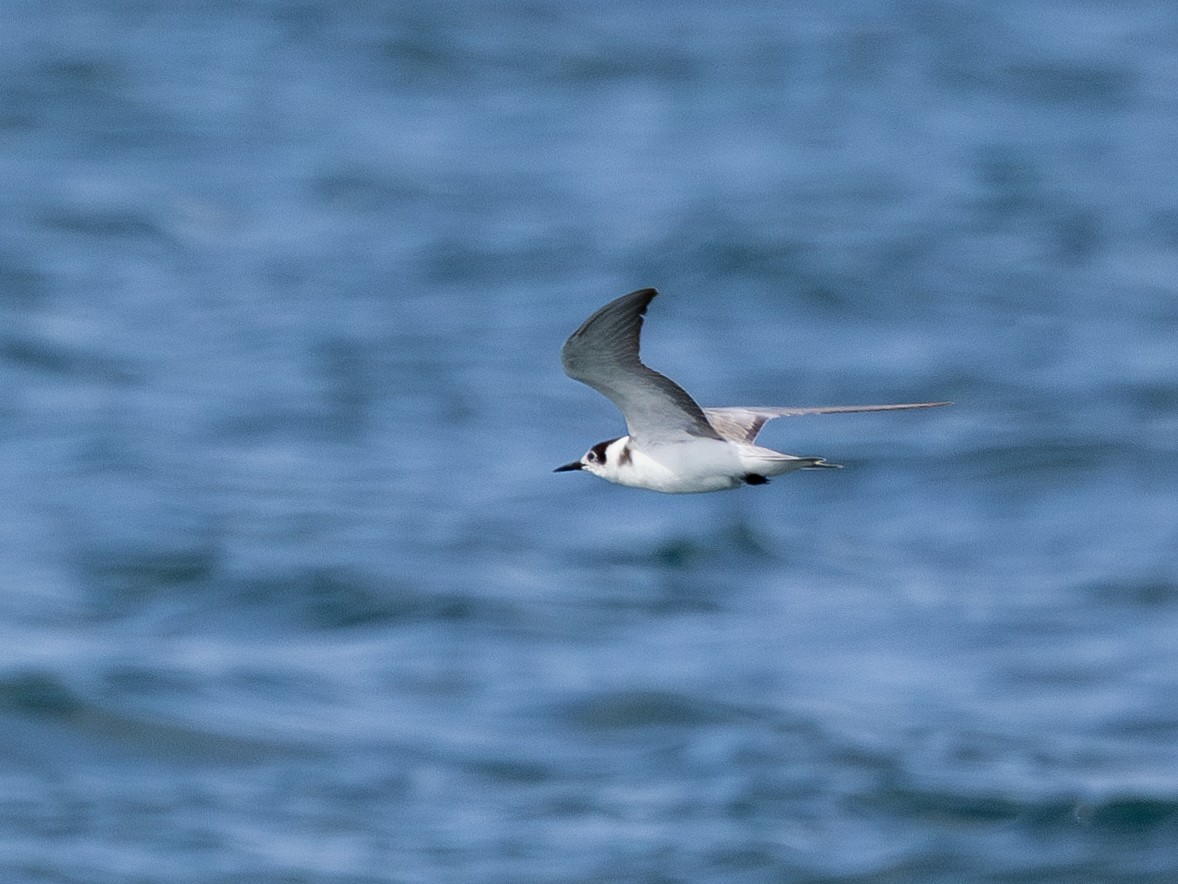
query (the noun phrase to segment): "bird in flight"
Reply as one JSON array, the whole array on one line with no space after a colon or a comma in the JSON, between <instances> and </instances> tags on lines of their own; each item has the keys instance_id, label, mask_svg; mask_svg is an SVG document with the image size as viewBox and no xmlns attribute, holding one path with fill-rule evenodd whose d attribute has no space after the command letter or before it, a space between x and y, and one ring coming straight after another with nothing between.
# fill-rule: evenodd
<instances>
[{"instance_id":1,"label":"bird in flight","mask_svg":"<svg viewBox=\"0 0 1178 884\"><path fill-rule=\"evenodd\" d=\"M765 422L779 417L813 414L901 410L946 406L949 402L809 407L731 407L703 408L676 382L640 362L639 354L640 334L646 309L658 291L646 287L616 299L593 313L566 341L562 349L562 363L567 376L588 385L610 399L622 411L628 434L593 445L580 459L556 468L555 472L581 470L622 485L667 493L703 493L766 484L771 477L802 469L839 468L819 457L797 457L754 444Z\"/></svg>"}]
</instances>

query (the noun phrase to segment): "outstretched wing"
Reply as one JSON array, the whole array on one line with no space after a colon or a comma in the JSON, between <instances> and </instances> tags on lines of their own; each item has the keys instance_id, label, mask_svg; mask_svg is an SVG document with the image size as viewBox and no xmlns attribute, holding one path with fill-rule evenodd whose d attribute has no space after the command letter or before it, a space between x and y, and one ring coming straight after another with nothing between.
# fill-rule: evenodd
<instances>
[{"instance_id":1,"label":"outstretched wing","mask_svg":"<svg viewBox=\"0 0 1178 884\"><path fill-rule=\"evenodd\" d=\"M752 443L766 422L779 417L818 414L903 410L938 407L953 404L949 402L928 402L897 404L807 407L730 407L704 408L703 412L715 430L724 438L731 441Z\"/></svg>"},{"instance_id":2,"label":"outstretched wing","mask_svg":"<svg viewBox=\"0 0 1178 884\"><path fill-rule=\"evenodd\" d=\"M672 380L642 364L639 357L639 341L644 315L650 302L657 294L654 288L645 288L616 299L595 312L568 338L562 349L562 363L568 376L593 388L611 400L623 413L630 436L640 443L655 443L691 437L721 438L700 407L685 390Z\"/></svg>"}]
</instances>

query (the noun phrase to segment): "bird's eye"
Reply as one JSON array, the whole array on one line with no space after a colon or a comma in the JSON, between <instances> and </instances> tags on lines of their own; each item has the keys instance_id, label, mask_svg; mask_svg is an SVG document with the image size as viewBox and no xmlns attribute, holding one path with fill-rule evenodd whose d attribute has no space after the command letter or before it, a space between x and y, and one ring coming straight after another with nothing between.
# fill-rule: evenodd
<instances>
[{"instance_id":1,"label":"bird's eye","mask_svg":"<svg viewBox=\"0 0 1178 884\"><path fill-rule=\"evenodd\" d=\"M588 462L596 462L597 458L597 452L591 451L586 454Z\"/></svg>"}]
</instances>

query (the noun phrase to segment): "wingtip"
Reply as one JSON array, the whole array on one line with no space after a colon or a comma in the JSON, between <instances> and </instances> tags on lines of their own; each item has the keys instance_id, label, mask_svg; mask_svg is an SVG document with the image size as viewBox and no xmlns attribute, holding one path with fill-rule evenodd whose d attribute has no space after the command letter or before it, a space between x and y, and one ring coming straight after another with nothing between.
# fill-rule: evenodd
<instances>
[{"instance_id":1,"label":"wingtip","mask_svg":"<svg viewBox=\"0 0 1178 884\"><path fill-rule=\"evenodd\" d=\"M650 303L659 293L655 288L649 287L645 287L634 291L624 296L620 300L627 300L633 298L642 302L639 311L639 315L645 315L647 309Z\"/></svg>"}]
</instances>

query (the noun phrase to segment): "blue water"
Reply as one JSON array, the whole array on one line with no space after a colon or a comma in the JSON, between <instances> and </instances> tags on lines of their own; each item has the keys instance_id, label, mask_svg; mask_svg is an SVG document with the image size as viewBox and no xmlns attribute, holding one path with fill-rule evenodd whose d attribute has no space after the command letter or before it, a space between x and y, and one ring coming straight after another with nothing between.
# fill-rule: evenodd
<instances>
[{"instance_id":1,"label":"blue water","mask_svg":"<svg viewBox=\"0 0 1178 884\"><path fill-rule=\"evenodd\" d=\"M11 882L1168 882L1178 880L1178 11L1168 2L561 3L141 3L5 0L0 10L0 881ZM550 470L623 429L609 402L561 374L559 345L593 308L648 284L663 291L649 312L644 355L708 405L848 403L954 399L951 410L796 418L768 426L767 445L848 465L723 494L665 497Z\"/></svg>"}]
</instances>

